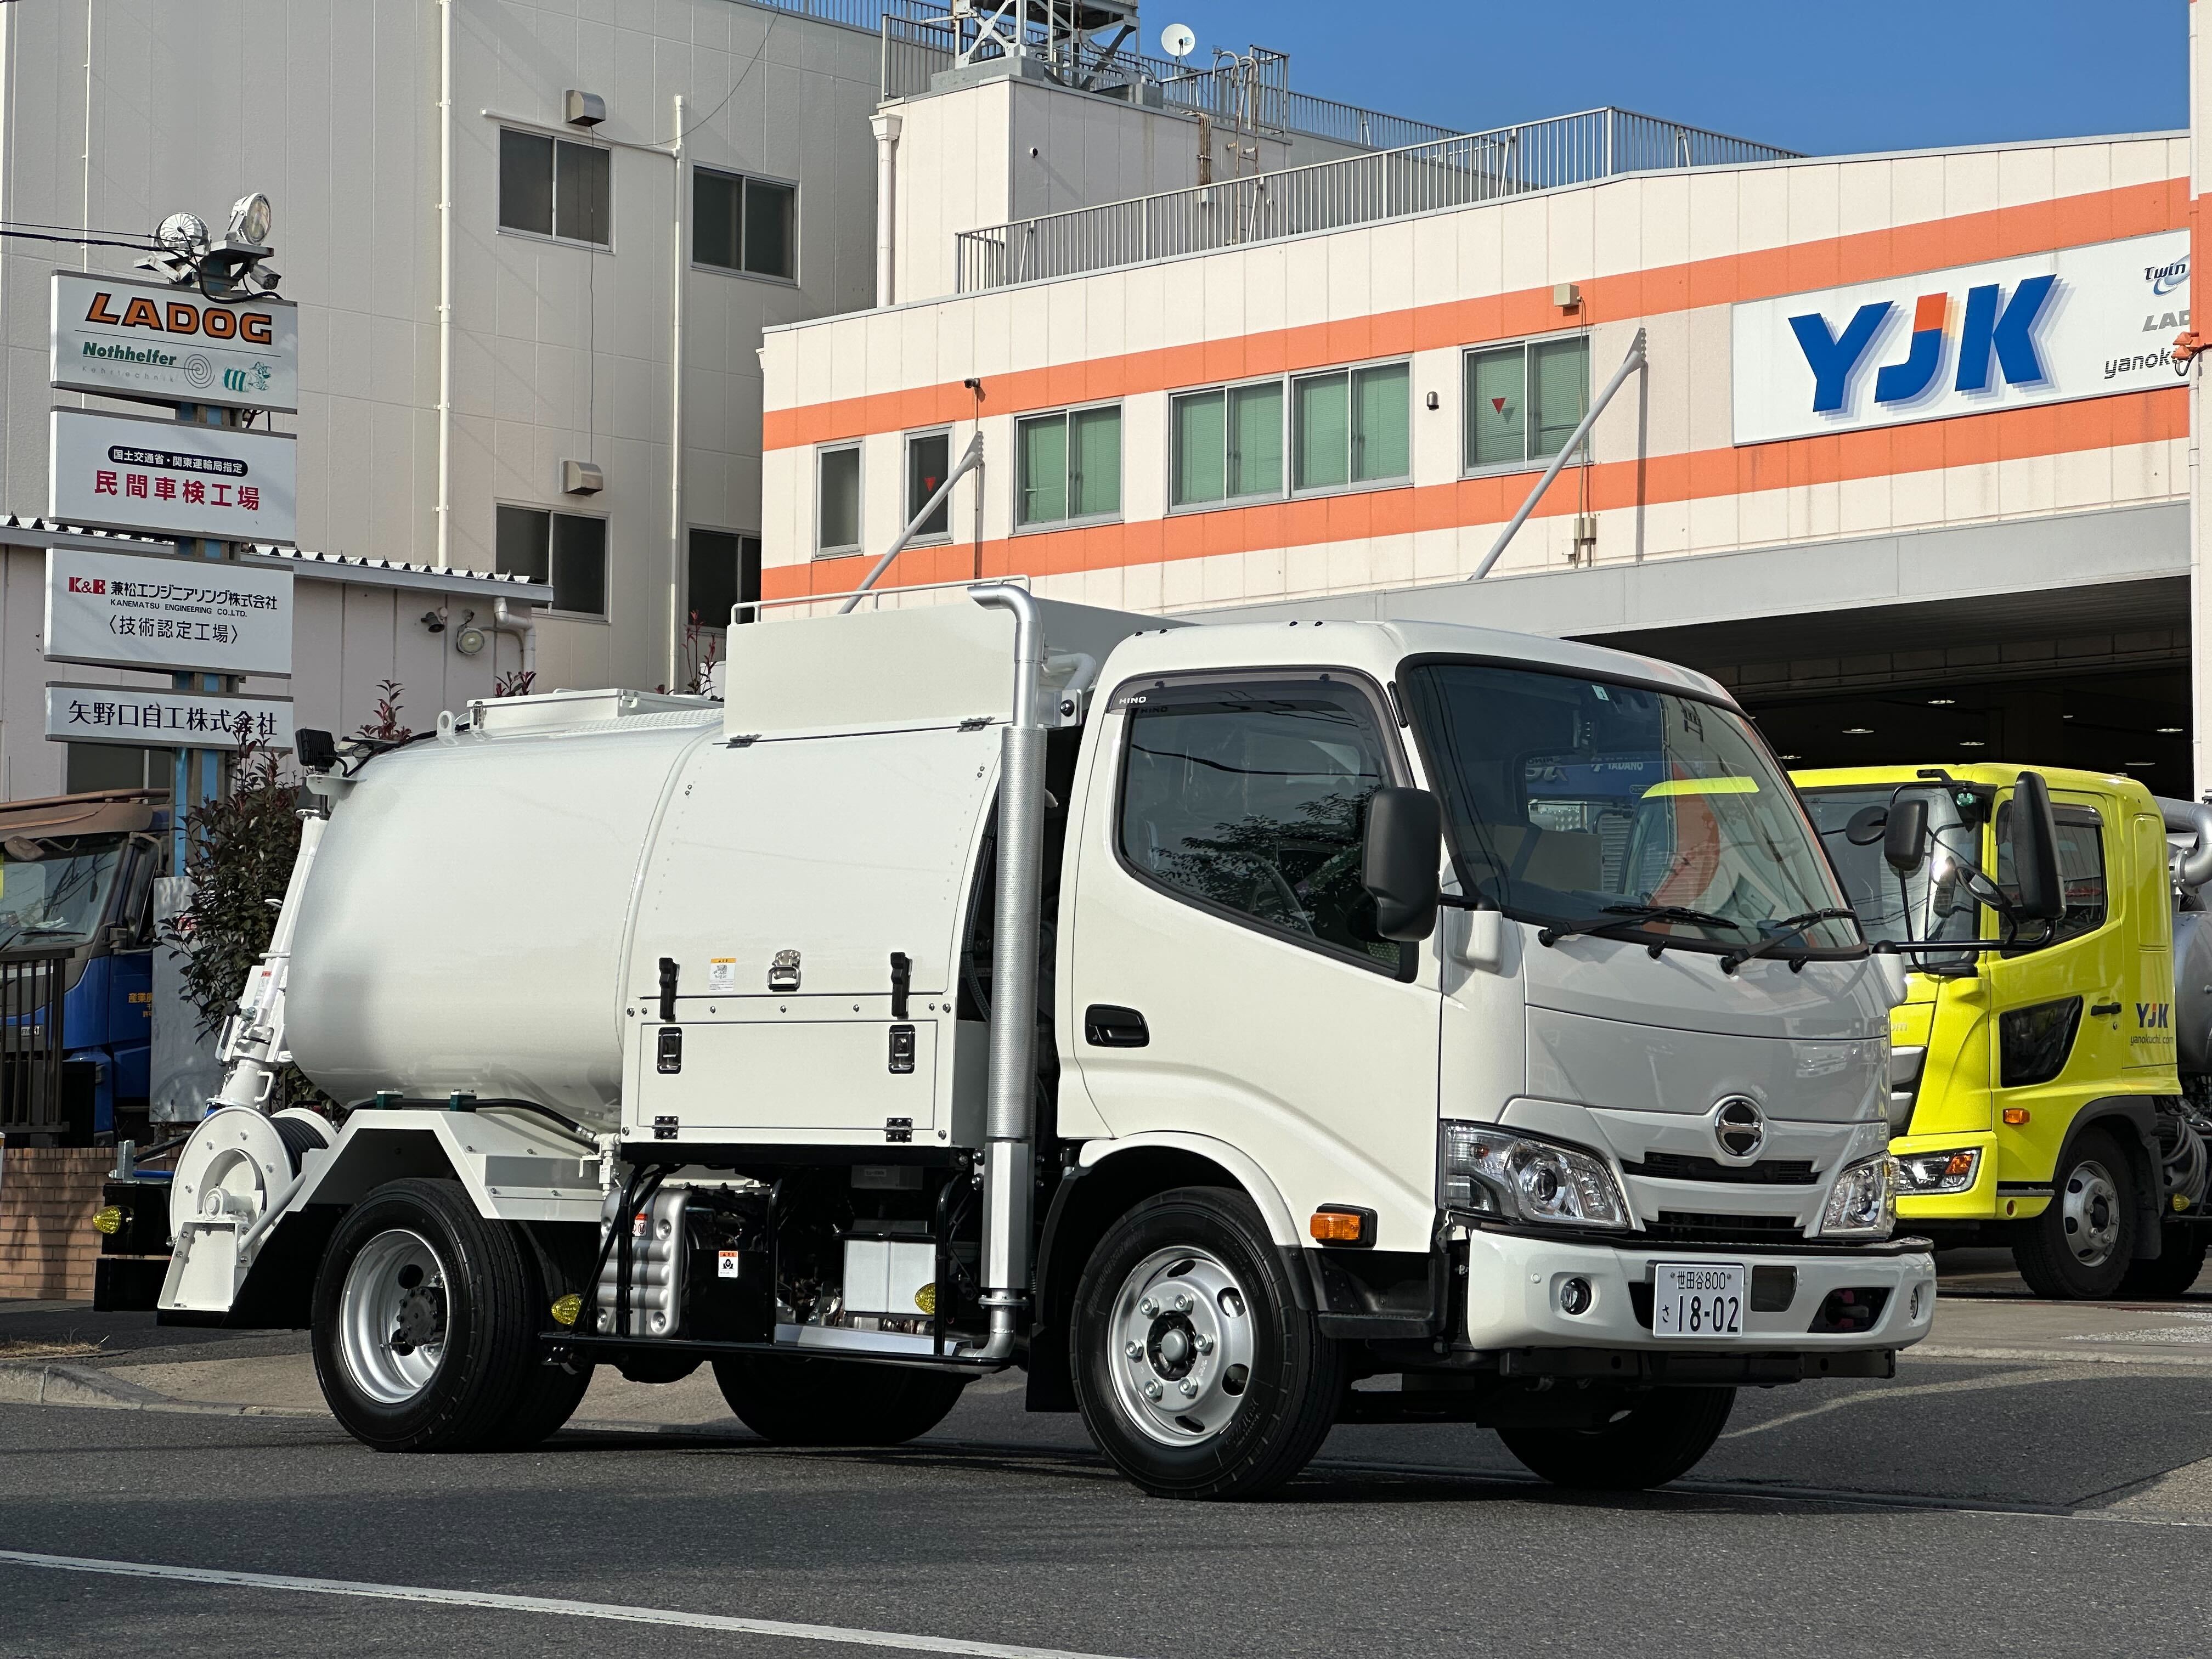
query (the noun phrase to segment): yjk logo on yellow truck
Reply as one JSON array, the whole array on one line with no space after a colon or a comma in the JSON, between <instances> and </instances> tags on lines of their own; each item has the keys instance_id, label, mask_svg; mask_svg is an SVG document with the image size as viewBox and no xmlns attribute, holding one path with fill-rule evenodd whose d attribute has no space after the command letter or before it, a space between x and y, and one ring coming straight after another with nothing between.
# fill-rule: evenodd
<instances>
[{"instance_id":1,"label":"yjk logo on yellow truck","mask_svg":"<svg viewBox=\"0 0 2212 1659\"><path fill-rule=\"evenodd\" d=\"M2171 1004L2166 1003L2149 1003L2137 1002L2136 1007L2138 1026L2142 1029L2170 1029Z\"/></svg>"}]
</instances>

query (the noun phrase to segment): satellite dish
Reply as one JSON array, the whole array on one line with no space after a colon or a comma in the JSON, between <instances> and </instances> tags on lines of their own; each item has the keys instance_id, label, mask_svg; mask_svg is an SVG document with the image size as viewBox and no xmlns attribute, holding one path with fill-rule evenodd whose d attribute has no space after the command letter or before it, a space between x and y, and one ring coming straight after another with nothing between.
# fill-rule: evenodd
<instances>
[{"instance_id":1,"label":"satellite dish","mask_svg":"<svg viewBox=\"0 0 2212 1659\"><path fill-rule=\"evenodd\" d=\"M1163 32L1160 40L1161 49L1170 58L1180 60L1188 56L1195 48L1197 42L1194 31L1187 25L1177 23L1168 26Z\"/></svg>"}]
</instances>

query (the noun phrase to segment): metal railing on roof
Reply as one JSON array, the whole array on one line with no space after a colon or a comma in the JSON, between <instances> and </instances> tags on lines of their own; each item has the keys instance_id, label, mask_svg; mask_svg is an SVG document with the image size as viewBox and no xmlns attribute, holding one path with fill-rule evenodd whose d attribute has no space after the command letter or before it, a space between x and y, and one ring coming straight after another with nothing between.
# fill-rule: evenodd
<instances>
[{"instance_id":1,"label":"metal railing on roof","mask_svg":"<svg viewBox=\"0 0 2212 1659\"><path fill-rule=\"evenodd\" d=\"M1107 52L1088 40L1078 46L1076 61L1060 67L1065 81L1080 88L1127 98L1133 83L1157 87L1164 106L1234 124L1239 117L1253 131L1278 137L1295 132L1379 150L1452 137L1455 130L1292 92L1283 75L1265 72L1285 62L1279 54L1254 53L1267 61L1261 74L1230 63L1196 70L1183 63L1122 50ZM884 100L926 94L935 75L952 68L964 38L944 0L870 0L869 9L881 14L881 94ZM1001 55L995 45L986 45L979 55L986 60Z\"/></svg>"},{"instance_id":2,"label":"metal railing on roof","mask_svg":"<svg viewBox=\"0 0 2212 1659\"><path fill-rule=\"evenodd\" d=\"M967 293L1364 224L1644 171L1789 159L1796 153L1626 111L1601 109L1004 224L957 235L958 292Z\"/></svg>"},{"instance_id":3,"label":"metal railing on roof","mask_svg":"<svg viewBox=\"0 0 2212 1659\"><path fill-rule=\"evenodd\" d=\"M736 0L740 3L787 15L833 23L874 33L884 9L884 0Z\"/></svg>"}]
</instances>

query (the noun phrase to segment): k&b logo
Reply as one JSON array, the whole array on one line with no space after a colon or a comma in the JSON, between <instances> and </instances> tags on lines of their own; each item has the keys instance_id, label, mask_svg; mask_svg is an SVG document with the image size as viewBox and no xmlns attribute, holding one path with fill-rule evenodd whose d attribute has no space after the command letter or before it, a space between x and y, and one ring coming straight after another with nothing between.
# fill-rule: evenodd
<instances>
[{"instance_id":1,"label":"k&b logo","mask_svg":"<svg viewBox=\"0 0 2212 1659\"><path fill-rule=\"evenodd\" d=\"M2020 386L2046 380L2033 331L2057 278L2045 273L2021 281L2006 299L1999 283L1984 284L1967 289L1959 331L1954 386L1960 392L1983 392L1990 387L1992 355L2006 383ZM1861 305L1839 335L1832 332L1827 319L1818 312L1793 316L1789 322L1815 379L1814 411L1824 413L1842 410L1850 375L1897 304L1886 299ZM1918 397L1936 383L1949 331L1950 295L1938 292L1918 297L1905 356L1879 368L1874 398L1878 404L1903 404Z\"/></svg>"}]
</instances>

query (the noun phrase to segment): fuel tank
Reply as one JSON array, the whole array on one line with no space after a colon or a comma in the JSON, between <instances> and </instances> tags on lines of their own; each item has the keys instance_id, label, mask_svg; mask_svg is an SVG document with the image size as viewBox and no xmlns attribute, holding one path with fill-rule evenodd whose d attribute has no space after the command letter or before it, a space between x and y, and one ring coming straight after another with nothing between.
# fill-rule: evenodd
<instances>
[{"instance_id":1,"label":"fuel tank","mask_svg":"<svg viewBox=\"0 0 2212 1659\"><path fill-rule=\"evenodd\" d=\"M485 705L475 728L411 744L369 760L337 799L301 901L287 994L289 1043L299 1065L320 1087L348 1104L394 1089L414 1099L443 1099L454 1092L536 1100L599 1128L616 1122L622 1050L623 950L641 864L685 756L721 737L720 706L684 699L615 693L561 694Z\"/></svg>"}]
</instances>

